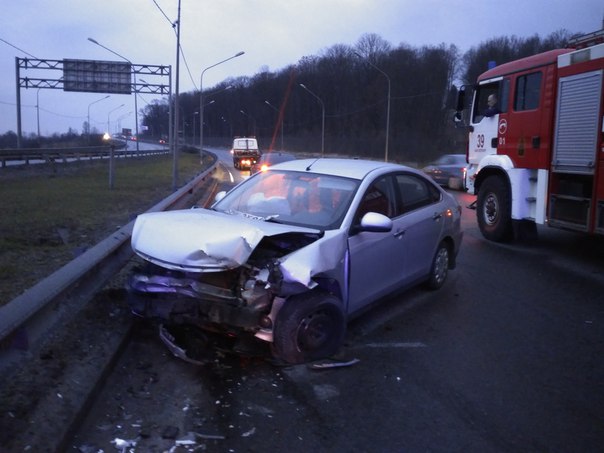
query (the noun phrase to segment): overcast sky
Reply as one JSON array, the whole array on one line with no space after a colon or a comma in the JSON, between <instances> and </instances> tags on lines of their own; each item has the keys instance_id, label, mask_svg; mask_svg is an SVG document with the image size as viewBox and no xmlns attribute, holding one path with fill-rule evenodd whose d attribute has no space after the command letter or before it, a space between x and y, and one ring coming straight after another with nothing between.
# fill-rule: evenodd
<instances>
[{"instance_id":1,"label":"overcast sky","mask_svg":"<svg viewBox=\"0 0 604 453\"><path fill-rule=\"evenodd\" d=\"M592 32L602 28L604 4L601 0L284 0L181 0L181 44L191 77L182 58L180 65L180 93L198 89L201 71L241 51L246 54L204 72L203 87L208 88L229 77L252 76L264 68L275 71L296 63L305 55L316 55L336 44L355 45L361 36L367 33L376 33L395 47L402 43L415 47L426 45L455 44L463 52L491 38L505 36L529 37L537 34L543 37L562 28L571 32ZM171 23L176 20L178 0L0 0L0 134L17 130L15 57L33 56L40 59L56 59L120 60L115 55L89 41L90 37L136 64L172 65L174 72L176 59L176 36ZM106 130L108 118L113 133L118 126L134 129L134 96L113 95L96 103L104 94L73 93L47 89L21 89L23 134L37 133L36 104L39 97L41 134L64 133L70 127L80 132L90 110L91 126L101 131ZM144 94L138 103L139 110L154 97ZM34 71L28 77L39 77Z\"/></svg>"}]
</instances>

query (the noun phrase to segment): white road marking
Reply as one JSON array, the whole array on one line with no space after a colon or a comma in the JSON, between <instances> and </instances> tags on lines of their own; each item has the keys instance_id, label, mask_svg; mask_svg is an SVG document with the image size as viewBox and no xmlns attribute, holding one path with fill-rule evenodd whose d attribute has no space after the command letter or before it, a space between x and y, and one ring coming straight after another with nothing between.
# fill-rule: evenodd
<instances>
[{"instance_id":1,"label":"white road marking","mask_svg":"<svg viewBox=\"0 0 604 453\"><path fill-rule=\"evenodd\" d=\"M362 346L373 348L420 348L427 347L426 344L419 342L396 342L392 343L369 343Z\"/></svg>"}]
</instances>

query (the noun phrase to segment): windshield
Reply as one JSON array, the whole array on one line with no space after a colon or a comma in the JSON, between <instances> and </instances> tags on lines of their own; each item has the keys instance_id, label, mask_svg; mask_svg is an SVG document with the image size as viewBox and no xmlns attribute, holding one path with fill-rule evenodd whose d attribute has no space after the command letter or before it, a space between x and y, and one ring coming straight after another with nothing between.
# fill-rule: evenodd
<instances>
[{"instance_id":1,"label":"windshield","mask_svg":"<svg viewBox=\"0 0 604 453\"><path fill-rule=\"evenodd\" d=\"M236 139L235 138L233 147L236 149L256 149L258 148L257 143L255 139Z\"/></svg>"},{"instance_id":2,"label":"windshield","mask_svg":"<svg viewBox=\"0 0 604 453\"><path fill-rule=\"evenodd\" d=\"M339 227L356 191L360 181L346 178L303 172L294 172L274 170L258 174L239 185L212 207L216 210L234 214L239 214L258 219L319 229L334 229Z\"/></svg>"}]
</instances>

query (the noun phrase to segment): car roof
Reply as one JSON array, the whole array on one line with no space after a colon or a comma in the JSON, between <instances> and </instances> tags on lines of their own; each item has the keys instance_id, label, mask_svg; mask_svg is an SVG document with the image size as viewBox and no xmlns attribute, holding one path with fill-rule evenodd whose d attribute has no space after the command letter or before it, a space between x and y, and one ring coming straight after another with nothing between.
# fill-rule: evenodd
<instances>
[{"instance_id":1,"label":"car roof","mask_svg":"<svg viewBox=\"0 0 604 453\"><path fill-rule=\"evenodd\" d=\"M452 159L461 161L465 161L466 159L466 155L464 154L443 154L435 160L435 162L439 162L446 159Z\"/></svg>"},{"instance_id":2,"label":"car roof","mask_svg":"<svg viewBox=\"0 0 604 453\"><path fill-rule=\"evenodd\" d=\"M360 180L364 178L370 173L377 170L388 170L392 171L406 169L410 168L398 164L376 161L357 159L327 158L313 158L311 159L301 159L284 162L270 167L268 171L280 170L297 171L308 171L313 173L346 177Z\"/></svg>"}]
</instances>

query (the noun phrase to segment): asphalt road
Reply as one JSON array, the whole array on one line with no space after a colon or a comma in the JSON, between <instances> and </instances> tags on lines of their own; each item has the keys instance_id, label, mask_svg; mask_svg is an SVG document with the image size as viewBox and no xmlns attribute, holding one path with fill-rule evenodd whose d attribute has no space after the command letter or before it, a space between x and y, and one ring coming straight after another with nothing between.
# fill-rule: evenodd
<instances>
[{"instance_id":1,"label":"asphalt road","mask_svg":"<svg viewBox=\"0 0 604 453\"><path fill-rule=\"evenodd\" d=\"M263 451L436 452L510 452L514 451L583 452L600 451L604 442L604 268L604 240L542 228L539 243L502 245L488 242L479 234L473 210L464 209L464 242L456 268L443 288L435 293L417 289L383 300L381 304L350 324L343 356L360 360L354 366L317 371L304 365L280 368L258 358L217 353L209 364L197 367L172 357L149 325L139 325L130 344L71 445L83 451L112 451L124 441L136 440L136 451L166 451L180 442L179 451L259 452ZM470 203L472 196L457 193L464 206ZM230 170L235 183L240 172Z\"/></svg>"}]
</instances>

